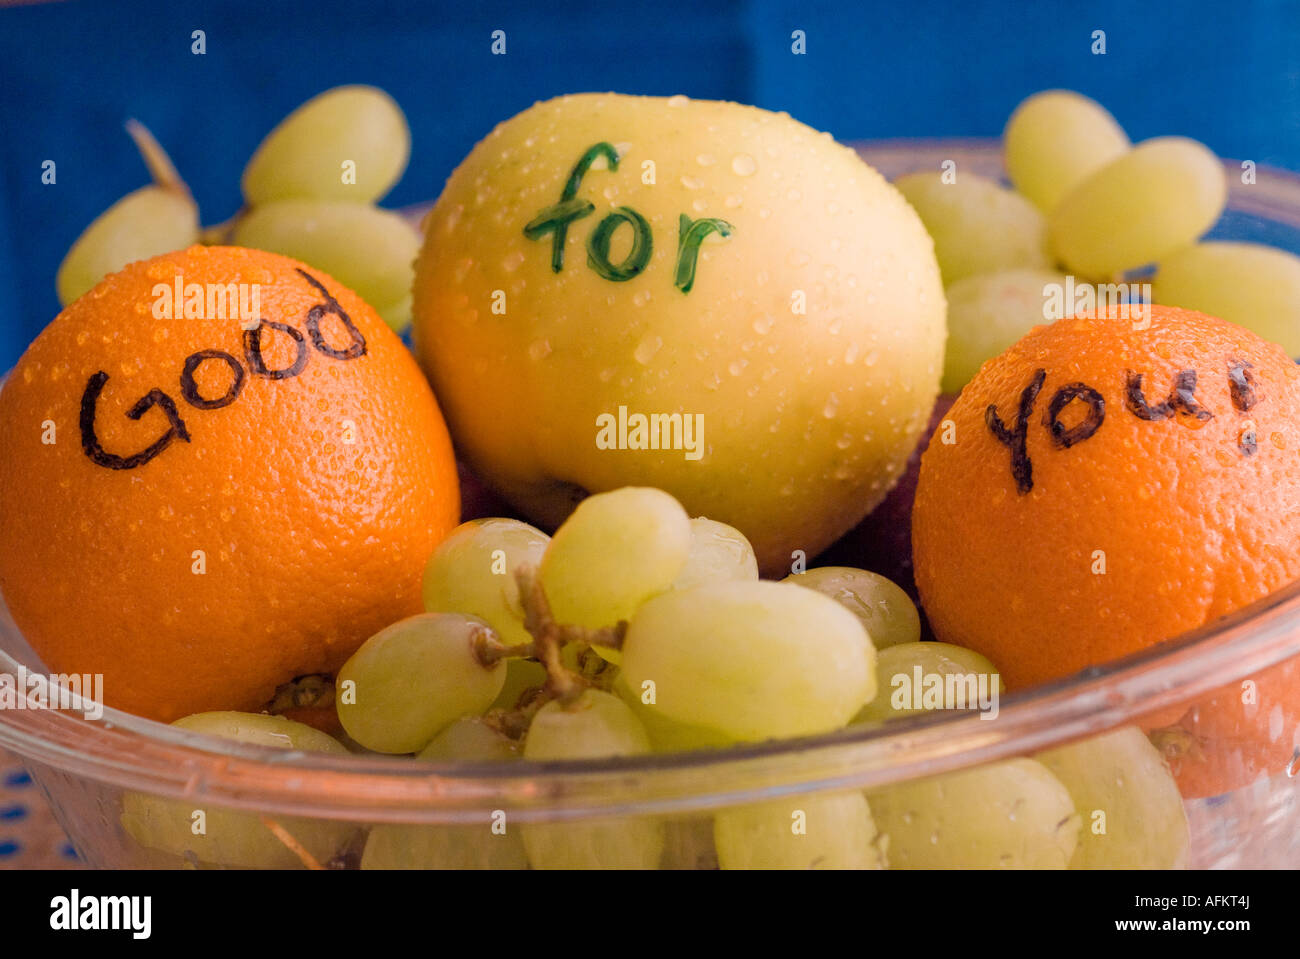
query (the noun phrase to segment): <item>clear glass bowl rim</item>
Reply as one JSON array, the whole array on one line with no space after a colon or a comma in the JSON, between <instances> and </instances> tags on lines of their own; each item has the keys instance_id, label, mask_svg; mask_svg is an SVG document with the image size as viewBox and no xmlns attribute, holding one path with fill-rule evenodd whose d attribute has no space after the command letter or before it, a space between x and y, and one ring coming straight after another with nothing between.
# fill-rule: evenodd
<instances>
[{"instance_id":1,"label":"clear glass bowl rim","mask_svg":"<svg viewBox=\"0 0 1300 959\"><path fill-rule=\"evenodd\" d=\"M833 789L872 788L1042 750L1139 720L1143 716L1197 699L1300 654L1300 580L1227 617L1115 663L1002 698L998 718L990 722L971 712L936 713L876 726L853 727L822 736L745 745L727 749L596 761L432 764L401 757L331 757L245 745L196 734L107 708L101 720L89 720L75 712L44 709L0 710L0 745L41 766L115 788L265 812L363 822L472 823L501 808L518 821L552 821L641 814L685 814L784 795ZM1000 148L995 140L876 141L858 150L888 177L954 157L986 175L1000 176ZM1260 167L1257 183L1246 188L1231 175L1229 208L1300 228L1300 174ZM0 647L25 646L6 610L0 605ZM16 672L20 662L0 648L0 672ZM1224 161L1234 175L1241 165Z\"/></svg>"}]
</instances>

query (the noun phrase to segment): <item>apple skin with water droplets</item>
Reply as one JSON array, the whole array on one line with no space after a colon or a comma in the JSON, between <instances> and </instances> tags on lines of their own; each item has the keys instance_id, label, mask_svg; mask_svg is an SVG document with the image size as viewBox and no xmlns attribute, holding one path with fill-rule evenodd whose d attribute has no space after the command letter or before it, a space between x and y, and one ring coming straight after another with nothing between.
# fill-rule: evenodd
<instances>
[{"instance_id":1,"label":"apple skin with water droplets","mask_svg":"<svg viewBox=\"0 0 1300 959\"><path fill-rule=\"evenodd\" d=\"M900 194L850 149L786 116L734 103L585 93L542 102L499 125L461 162L428 219L413 295L415 348L452 425L459 453L488 486L536 525L554 529L586 494L630 485L658 487L678 497L689 513L733 525L750 539L765 575L785 575L797 550L812 558L879 504L902 473L938 392L946 333L945 302L932 240Z\"/></svg>"}]
</instances>

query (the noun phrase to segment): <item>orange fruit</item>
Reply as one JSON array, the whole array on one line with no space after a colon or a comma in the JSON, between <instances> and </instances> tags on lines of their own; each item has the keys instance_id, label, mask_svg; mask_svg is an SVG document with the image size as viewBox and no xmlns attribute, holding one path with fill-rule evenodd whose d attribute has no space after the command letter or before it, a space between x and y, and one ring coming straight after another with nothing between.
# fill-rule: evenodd
<instances>
[{"instance_id":1,"label":"orange fruit","mask_svg":"<svg viewBox=\"0 0 1300 959\"><path fill-rule=\"evenodd\" d=\"M1035 328L1007 352L985 364L957 400L923 458L913 514L913 544L918 590L938 639L973 648L996 662L1009 688L1019 688L1075 673L1177 636L1263 597L1300 575L1300 371L1283 349L1234 324L1194 312L1155 305L1147 324L1116 309ZM1256 703L1229 690L1177 717L1187 732L1179 783L1199 794L1231 788L1262 773L1279 774L1289 761L1300 730L1300 683L1293 670L1259 684Z\"/></svg>"},{"instance_id":2,"label":"orange fruit","mask_svg":"<svg viewBox=\"0 0 1300 959\"><path fill-rule=\"evenodd\" d=\"M102 673L106 703L162 722L209 709L259 709L281 685L299 676L334 672L368 636L421 608L421 569L435 546L458 521L459 495L452 448L439 408L413 358L370 306L329 276L287 257L246 249L198 246L133 264L106 279L59 314L23 354L0 395L0 589L25 637L53 672ZM242 328L233 296L260 292L260 310ZM180 280L182 297L169 320L167 299ZM232 296L228 307L214 298L219 286Z\"/></svg>"}]
</instances>

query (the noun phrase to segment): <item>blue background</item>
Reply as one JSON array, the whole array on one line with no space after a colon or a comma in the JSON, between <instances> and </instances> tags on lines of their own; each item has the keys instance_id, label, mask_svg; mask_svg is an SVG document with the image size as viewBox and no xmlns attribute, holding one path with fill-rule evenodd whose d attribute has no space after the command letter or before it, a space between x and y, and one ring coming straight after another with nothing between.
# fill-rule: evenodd
<instances>
[{"instance_id":1,"label":"blue background","mask_svg":"<svg viewBox=\"0 0 1300 959\"><path fill-rule=\"evenodd\" d=\"M794 3L669 0L606 2L393 3L352 0L132 3L79 1L0 9L0 370L6 369L58 310L53 275L67 247L97 214L148 178L121 123L135 115L155 132L196 194L205 224L219 222L236 212L243 162L277 120L311 95L340 83L372 83L389 90L408 114L413 134L411 165L384 205L399 206L435 198L451 169L493 125L541 98L584 89L734 99L788 112L843 139L904 136L997 136L1016 102L1038 89L1069 86L1107 105L1135 140L1174 132L1196 137L1223 155L1300 169L1300 1L1145 3L1123 2L964 3L917 0ZM497 28L507 32L507 56L490 55L490 34ZM41 185L41 162L57 162L57 185ZM794 28L807 33L807 55L790 53ZM1095 29L1106 30L1107 55L1090 53ZM206 31L206 55L190 53L194 29Z\"/></svg>"}]
</instances>

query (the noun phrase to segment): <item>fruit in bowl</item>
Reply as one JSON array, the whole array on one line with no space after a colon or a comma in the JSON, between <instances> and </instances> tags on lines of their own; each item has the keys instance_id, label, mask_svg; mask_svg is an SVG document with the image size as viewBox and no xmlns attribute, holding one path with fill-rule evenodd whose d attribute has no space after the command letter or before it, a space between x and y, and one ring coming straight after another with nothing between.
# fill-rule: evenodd
<instances>
[{"instance_id":1,"label":"fruit in bowl","mask_svg":"<svg viewBox=\"0 0 1300 959\"><path fill-rule=\"evenodd\" d=\"M429 553L457 522L459 503L451 444L433 395L406 349L366 303L327 274L283 256L238 248L196 246L127 266L67 307L30 346L0 392L0 422L6 424L0 466L0 588L17 625L48 665L57 673L101 673L107 704L165 722L207 710L260 708L297 676L334 673L365 638L394 620L420 610L421 575ZM260 299L258 312L239 316L243 304Z\"/></svg>"},{"instance_id":2,"label":"fruit in bowl","mask_svg":"<svg viewBox=\"0 0 1300 959\"><path fill-rule=\"evenodd\" d=\"M1225 321L1176 308L1152 306L1137 320L1120 310L1068 318L1035 330L981 370L948 412L955 441L931 444L922 460L913 518L914 553L921 599L938 638L977 649L998 662L1009 685L1019 688L1058 678L1174 637L1263 597L1300 576L1300 465L1292 452L1300 439L1300 371L1283 349ZM1213 780L1211 794L1242 785L1265 769L1280 769L1290 757L1300 718L1296 686L1271 682L1192 721L1189 732L1211 735L1204 752L1213 757L1216 724L1249 725L1257 748L1244 767Z\"/></svg>"},{"instance_id":3,"label":"fruit in bowl","mask_svg":"<svg viewBox=\"0 0 1300 959\"><path fill-rule=\"evenodd\" d=\"M931 240L902 196L850 150L786 116L731 103L587 93L540 103L498 126L456 169L428 219L414 287L415 343L464 454L477 473L518 510L542 527L557 527L585 493L643 484L672 492L689 512L733 525L750 540L764 574L788 573L795 549L813 557L880 502L901 473L936 397L945 332L943 296Z\"/></svg>"},{"instance_id":4,"label":"fruit in bowl","mask_svg":"<svg viewBox=\"0 0 1300 959\"><path fill-rule=\"evenodd\" d=\"M1281 585L1296 573L1269 549L1292 531L1263 497L1264 476L1286 495L1295 370L1283 354L1227 322L1133 300L1144 326L1111 326L1112 313L1061 305L1048 328L1050 298L1084 279L1055 269L1101 263L1113 230L1125 258L1163 257L1169 296L1214 292L1214 270L1288 276L1289 260L1192 245L1223 201L1202 150L1133 147L1101 109L1074 95L1033 98L1007 128L1008 167L1020 192L960 169L918 172L896 190L849 153L789 118L733 104L599 95L550 100L502 124L465 159L427 220L410 302L403 293L415 240L400 218L371 206L405 166L404 119L387 98L350 87L314 98L272 133L245 175L249 211L203 238L300 250L307 262L215 245L165 253L98 282L108 230L88 230L72 262L92 285L30 350L0 402L19 439L0 448L0 504L27 512L1 545L0 584L33 643L54 665L149 672L115 703L178 725L228 739L330 754L378 753L416 763L633 762L649 755L920 722L933 710L974 710L996 722L1000 696L1143 647ZM1269 680L1267 715L1224 699L1162 720L1151 740L1135 725L1041 753L876 789L781 797L670 822L647 817L525 823L383 824L359 832L292 816L211 815L207 836L191 832L193 809L132 792L121 803L125 833L153 854L200 866L523 867L1176 867L1189 860L1182 798L1226 787L1209 755L1246 740L1262 749L1247 778L1276 770L1275 702L1294 686ZM1092 205L1141 188L1153 155L1191 167L1192 214L1153 225L1097 217ZM156 279L185 310L184 268L202 281L268 284L257 315L167 325L153 313ZM1231 583L1203 553L1191 571L1159 560L1225 517L1262 516L1227 552L1260 575ZM456 465L430 388L367 302L416 316L416 348L473 471ZM1099 545L1113 574L1081 583L1069 561L1111 528L1087 496L1123 504L1124 546ZM376 175L334 182L349 130L390 130L367 147ZM1160 484L1191 472L1218 477L1209 517ZM109 567L74 551L93 514L126 559ZM68 625L87 611L108 627L98 648ZM805 561L881 502L820 568ZM1255 324L1262 299L1227 298L1237 317ZM1201 402L1216 375L1232 410ZM923 610L909 597L913 539ZM34 565L19 562L27 541L44 537ZM358 292L322 263L356 270ZM169 626L142 638L132 616ZM71 408L81 444L63 444ZM457 475L469 493L457 528ZM1145 476L1135 449L1165 468ZM308 149L330 125L329 150Z\"/></svg>"}]
</instances>

